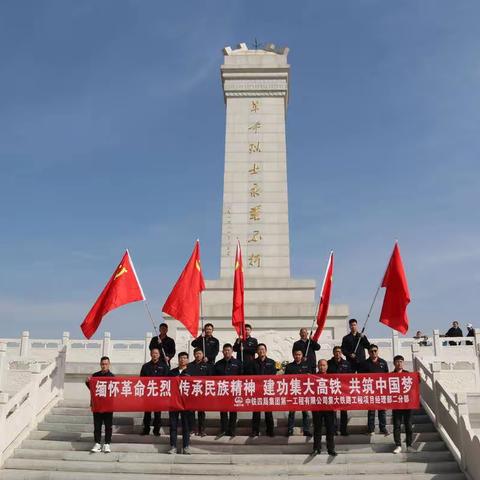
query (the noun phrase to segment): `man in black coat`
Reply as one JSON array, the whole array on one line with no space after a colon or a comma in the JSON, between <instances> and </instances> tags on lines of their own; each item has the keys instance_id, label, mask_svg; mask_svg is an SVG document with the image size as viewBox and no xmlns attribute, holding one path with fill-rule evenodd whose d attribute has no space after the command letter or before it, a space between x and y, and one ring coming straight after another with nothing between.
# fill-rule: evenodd
<instances>
[{"instance_id":1,"label":"man in black coat","mask_svg":"<svg viewBox=\"0 0 480 480\"><path fill-rule=\"evenodd\" d=\"M333 356L328 362L328 369L327 373L332 374L345 374L352 373L351 370L350 363L342 358L342 350L340 346L335 346L333 349ZM348 412L345 410L340 410L340 432L342 436L348 436L347 428L348 420ZM336 414L334 415L335 425L335 430L338 431L338 422Z\"/></svg>"},{"instance_id":2,"label":"man in black coat","mask_svg":"<svg viewBox=\"0 0 480 480\"><path fill-rule=\"evenodd\" d=\"M458 321L453 321L452 326L452 327L446 332L445 337L463 337L463 333L459 325ZM460 342L450 341L449 340L449 345L456 346L454 345L459 345Z\"/></svg>"},{"instance_id":3,"label":"man in black coat","mask_svg":"<svg viewBox=\"0 0 480 480\"><path fill-rule=\"evenodd\" d=\"M189 446L190 438L190 418L191 412L187 411L170 411L169 415L170 423L170 447L169 454L176 454L177 450L178 422L180 416L182 429L182 440L183 454L190 454ZM188 376L188 352L180 352L178 355L178 367L171 370L170 372L170 376Z\"/></svg>"},{"instance_id":4,"label":"man in black coat","mask_svg":"<svg viewBox=\"0 0 480 480\"><path fill-rule=\"evenodd\" d=\"M343 354L348 362L349 362L352 373L357 372L360 364L366 360L365 349L369 349L370 343L365 335L358 330L358 324L356 319L352 318L349 322L350 333L343 337L341 348Z\"/></svg>"},{"instance_id":5,"label":"man in black coat","mask_svg":"<svg viewBox=\"0 0 480 480\"><path fill-rule=\"evenodd\" d=\"M195 348L201 348L204 353L204 361L214 366L216 358L219 352L219 342L217 338L213 337L213 333L214 329L213 324L207 323L204 327L202 334L194 340L192 341L191 345Z\"/></svg>"},{"instance_id":6,"label":"man in black coat","mask_svg":"<svg viewBox=\"0 0 480 480\"><path fill-rule=\"evenodd\" d=\"M394 441L396 446L392 453L398 454L402 452L401 443L401 425L403 421L405 429L406 442L407 452L408 452L412 445L413 436L412 423L412 409L405 409L403 410L392 410L393 426L393 431ZM393 372L398 373L408 373L408 371L403 369L404 357L400 355L398 355L393 358L394 364L394 368Z\"/></svg>"},{"instance_id":7,"label":"man in black coat","mask_svg":"<svg viewBox=\"0 0 480 480\"><path fill-rule=\"evenodd\" d=\"M223 345L223 359L216 362L214 370L214 375L219 376L238 375L242 375L243 371L242 363L233 357L233 348L231 344L227 343ZM235 438L236 432L237 412L220 412L221 429L217 438L220 438L225 435Z\"/></svg>"},{"instance_id":8,"label":"man in black coat","mask_svg":"<svg viewBox=\"0 0 480 480\"><path fill-rule=\"evenodd\" d=\"M326 437L327 451L330 456L337 456L335 449L335 442L334 438L335 426L334 418L335 412L332 410L317 410L312 411L314 430L314 439L312 455L321 454L322 423L325 425L326 433ZM328 361L322 358L318 363L318 375L328 375Z\"/></svg>"},{"instance_id":9,"label":"man in black coat","mask_svg":"<svg viewBox=\"0 0 480 480\"><path fill-rule=\"evenodd\" d=\"M285 374L299 374L314 373L308 363L304 359L302 350L298 349L293 352L294 361L288 364L285 369ZM302 411L302 422L303 432L304 436L308 437L312 436L310 429L308 411ZM293 431L295 419L295 411L290 411L288 415L287 432L287 437L293 435Z\"/></svg>"},{"instance_id":10,"label":"man in black coat","mask_svg":"<svg viewBox=\"0 0 480 480\"><path fill-rule=\"evenodd\" d=\"M170 360L174 357L176 351L176 347L175 342L173 338L167 336L168 330L168 326L165 322L159 325L159 335L152 337L149 345L149 349L152 350L152 348L158 348L160 352L161 358L165 363L170 364Z\"/></svg>"},{"instance_id":11,"label":"man in black coat","mask_svg":"<svg viewBox=\"0 0 480 480\"><path fill-rule=\"evenodd\" d=\"M276 375L277 370L275 361L267 357L267 346L263 343L259 343L257 349L257 358L251 362L246 367L246 372L250 375ZM261 412L253 412L252 417L252 432L250 437L259 437L261 416ZM274 427L273 412L269 411L270 412L264 412L265 418L267 436L272 437L274 436Z\"/></svg>"},{"instance_id":12,"label":"man in black coat","mask_svg":"<svg viewBox=\"0 0 480 480\"><path fill-rule=\"evenodd\" d=\"M386 361L378 356L378 348L375 344L370 344L368 352L370 357L362 363L359 368L359 373L388 373L389 369ZM389 434L386 428L386 410L378 410L378 416L380 433L382 433L386 436ZM368 410L368 434L373 436L375 428L375 410Z\"/></svg>"},{"instance_id":13,"label":"man in black coat","mask_svg":"<svg viewBox=\"0 0 480 480\"><path fill-rule=\"evenodd\" d=\"M111 449L110 447L112 435L113 412L93 412L94 426L94 438L95 444L91 450L92 453L97 453L101 451L105 453L110 453ZM114 375L110 370L110 362L109 357L103 356L100 360L100 364L101 370L94 373L91 377L113 377ZM105 425L105 442L102 450L101 443L102 423ZM86 381L86 385L90 390L90 382L88 378Z\"/></svg>"},{"instance_id":14,"label":"man in black coat","mask_svg":"<svg viewBox=\"0 0 480 480\"><path fill-rule=\"evenodd\" d=\"M249 363L255 359L255 355L257 351L257 347L258 343L257 339L251 336L252 328L250 324L245 324L245 335L246 337L243 341L238 337L233 346L233 351L237 353L236 358L242 361L245 366ZM242 348L243 350L243 360L242 357Z\"/></svg>"},{"instance_id":15,"label":"man in black coat","mask_svg":"<svg viewBox=\"0 0 480 480\"><path fill-rule=\"evenodd\" d=\"M296 350L301 350L304 358L307 362L309 366L311 372L315 372L316 368L316 354L315 352L320 350L320 346L315 340L309 339L308 332L307 328L301 328L299 332L300 339L295 342L292 348L292 356Z\"/></svg>"},{"instance_id":16,"label":"man in black coat","mask_svg":"<svg viewBox=\"0 0 480 480\"><path fill-rule=\"evenodd\" d=\"M160 359L160 352L158 348L152 348L150 352L151 360L143 365L141 369L140 376L144 377L165 376L169 376L169 365ZM151 417L151 412L145 412L143 419L143 429L140 435L149 435L150 431ZM160 436L161 416L161 412L154 412L153 432L155 436Z\"/></svg>"},{"instance_id":17,"label":"man in black coat","mask_svg":"<svg viewBox=\"0 0 480 480\"><path fill-rule=\"evenodd\" d=\"M211 364L204 362L204 357L203 350L198 347L194 349L194 361L188 364L187 371L188 375L193 376L208 376L212 375L212 368ZM206 436L205 429L205 424L206 416L204 411L197 411L198 418L198 422L197 435L201 437ZM195 413L196 412L192 411L190 417L190 428L192 432L194 430L195 418Z\"/></svg>"}]
</instances>

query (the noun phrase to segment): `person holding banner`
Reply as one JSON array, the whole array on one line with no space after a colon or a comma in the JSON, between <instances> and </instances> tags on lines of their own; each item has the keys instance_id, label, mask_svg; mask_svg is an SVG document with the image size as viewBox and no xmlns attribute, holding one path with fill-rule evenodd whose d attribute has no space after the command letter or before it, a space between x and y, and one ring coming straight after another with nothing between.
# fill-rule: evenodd
<instances>
[{"instance_id":1,"label":"person holding banner","mask_svg":"<svg viewBox=\"0 0 480 480\"><path fill-rule=\"evenodd\" d=\"M246 338L242 341L240 337L238 337L233 346L233 351L237 353L236 357L240 360L246 365L254 360L257 349L258 342L257 339L251 336L252 328L250 324L245 324L245 334ZM243 360L242 357L242 348L243 350Z\"/></svg>"},{"instance_id":2,"label":"person holding banner","mask_svg":"<svg viewBox=\"0 0 480 480\"><path fill-rule=\"evenodd\" d=\"M285 374L299 374L314 373L315 369L312 370L309 365L304 359L303 352L301 349L298 349L293 352L294 361L288 364L285 369ZM305 437L312 437L310 430L308 411L302 411L302 421L303 433ZM295 411L290 411L288 415L287 432L287 437L293 435L293 431L295 419Z\"/></svg>"},{"instance_id":3,"label":"person holding banner","mask_svg":"<svg viewBox=\"0 0 480 480\"><path fill-rule=\"evenodd\" d=\"M370 357L360 365L358 371L360 373L389 373L388 363L378 355L378 345L370 344L368 351ZM381 433L388 437L389 434L386 428L386 410L378 410L378 416L380 433ZM375 425L375 410L368 410L368 430L367 435L374 435Z\"/></svg>"},{"instance_id":4,"label":"person holding banner","mask_svg":"<svg viewBox=\"0 0 480 480\"><path fill-rule=\"evenodd\" d=\"M191 345L195 348L201 348L204 353L204 361L209 363L212 367L215 365L215 361L219 351L220 344L217 338L213 337L213 333L214 329L213 324L207 323L204 327L201 335L192 341Z\"/></svg>"},{"instance_id":5,"label":"person holding banner","mask_svg":"<svg viewBox=\"0 0 480 480\"><path fill-rule=\"evenodd\" d=\"M335 449L335 442L334 438L335 424L334 420L335 412L332 410L324 411L326 410L317 410L312 412L314 432L314 438L312 455L321 454L322 423L325 425L326 433L326 437L327 451L330 456L337 456ZM321 359L318 363L318 374L323 375L327 375L328 371L328 363L326 359Z\"/></svg>"},{"instance_id":6,"label":"person holding banner","mask_svg":"<svg viewBox=\"0 0 480 480\"><path fill-rule=\"evenodd\" d=\"M401 444L401 425L403 421L405 431L407 452L411 449L413 437L412 422L412 410L408 409L400 410L392 410L393 424L393 434L396 447L392 452L396 454L401 453L402 449ZM393 360L394 362L394 373L408 373L408 371L403 369L404 361L404 357L400 355L396 355Z\"/></svg>"},{"instance_id":7,"label":"person holding banner","mask_svg":"<svg viewBox=\"0 0 480 480\"><path fill-rule=\"evenodd\" d=\"M102 451L105 453L110 453L111 451L110 445L112 436L113 412L93 412L94 426L94 439L95 443L91 451L93 453L98 453ZM110 370L110 358L104 355L100 360L100 366L101 370L94 373L91 377L113 377L114 375ZM105 442L102 450L101 442L102 424L105 425ZM90 390L90 382L88 378L85 383Z\"/></svg>"},{"instance_id":8,"label":"person holding banner","mask_svg":"<svg viewBox=\"0 0 480 480\"><path fill-rule=\"evenodd\" d=\"M311 373L315 372L317 364L315 352L320 350L320 345L310 337L309 339L308 330L305 328L301 328L299 332L300 339L295 342L292 348L292 355L294 355L294 351L301 350L303 355L309 366Z\"/></svg>"},{"instance_id":9,"label":"person holding banner","mask_svg":"<svg viewBox=\"0 0 480 480\"><path fill-rule=\"evenodd\" d=\"M191 412L184 410L180 411L170 411L169 415L170 423L170 447L169 454L177 454L177 449L178 421L180 416L182 428L182 440L183 454L190 455L189 443L190 441L190 420ZM180 352L178 355L178 367L171 370L169 375L174 377L181 376L189 376L188 369L188 352Z\"/></svg>"},{"instance_id":10,"label":"person holding banner","mask_svg":"<svg viewBox=\"0 0 480 480\"><path fill-rule=\"evenodd\" d=\"M192 376L208 376L212 374L212 366L208 363L204 362L204 357L203 350L198 347L194 349L194 361L188 364L187 373ZM198 418L198 422L197 435L201 437L206 436L205 429L205 424L206 416L204 411L197 411ZM192 411L190 417L190 430L193 431L195 422L195 411Z\"/></svg>"},{"instance_id":11,"label":"person holding banner","mask_svg":"<svg viewBox=\"0 0 480 480\"><path fill-rule=\"evenodd\" d=\"M342 358L342 351L340 346L335 346L333 349L333 356L328 362L328 369L327 373L332 374L339 374L352 373L351 370L350 363ZM348 436L347 428L348 420L348 412L345 410L340 410L340 434L343 436ZM334 413L335 432L338 432L338 422L336 413ZM318 367L320 371L320 360Z\"/></svg>"},{"instance_id":12,"label":"person holding banner","mask_svg":"<svg viewBox=\"0 0 480 480\"><path fill-rule=\"evenodd\" d=\"M161 323L159 327L159 335L152 337L149 345L149 349L158 348L160 352L161 358L165 363L170 364L170 361L174 356L176 352L176 347L175 342L173 338L167 336L168 330L168 325L165 323Z\"/></svg>"},{"instance_id":13,"label":"person holding banner","mask_svg":"<svg viewBox=\"0 0 480 480\"><path fill-rule=\"evenodd\" d=\"M259 343L257 349L257 358L255 359L246 366L246 373L250 375L276 375L277 370L275 361L267 357L267 346L263 343ZM252 432L250 437L254 438L259 436L261 416L261 412L253 412L252 417ZM272 437L274 436L274 427L273 412L264 412L265 418L267 436Z\"/></svg>"},{"instance_id":14,"label":"person holding banner","mask_svg":"<svg viewBox=\"0 0 480 480\"><path fill-rule=\"evenodd\" d=\"M233 358L233 348L231 344L227 343L223 345L223 359L216 362L214 370L214 375L218 376L241 375L243 374L243 367L240 360ZM220 412L221 429L217 439L226 436L235 437L236 435L237 412Z\"/></svg>"},{"instance_id":15,"label":"person holding banner","mask_svg":"<svg viewBox=\"0 0 480 480\"><path fill-rule=\"evenodd\" d=\"M156 347L151 349L150 354L152 360L144 364L141 369L140 376L144 377L165 376L169 376L169 365L160 359L160 350ZM151 412L144 412L143 423L143 429L140 435L149 435L151 422ZM154 412L153 432L155 436L160 436L161 416L161 412Z\"/></svg>"},{"instance_id":16,"label":"person holding banner","mask_svg":"<svg viewBox=\"0 0 480 480\"><path fill-rule=\"evenodd\" d=\"M349 322L350 333L343 337L341 347L342 352L346 359L350 364L352 373L358 372L358 369L361 363L366 360L365 349L369 349L370 343L365 335L358 330L358 324L356 319L352 318Z\"/></svg>"}]
</instances>

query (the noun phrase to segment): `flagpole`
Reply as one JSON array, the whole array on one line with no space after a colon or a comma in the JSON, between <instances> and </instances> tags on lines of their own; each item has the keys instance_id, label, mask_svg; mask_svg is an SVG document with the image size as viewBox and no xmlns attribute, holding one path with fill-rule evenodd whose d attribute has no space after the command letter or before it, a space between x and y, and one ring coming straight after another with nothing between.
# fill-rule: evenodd
<instances>
[{"instance_id":1,"label":"flagpole","mask_svg":"<svg viewBox=\"0 0 480 480\"><path fill-rule=\"evenodd\" d=\"M199 294L200 296L200 310L201 324L202 336L203 344L203 348L204 358L206 355L206 343L204 327L203 307L203 299L202 292L201 290Z\"/></svg>"},{"instance_id":2,"label":"flagpole","mask_svg":"<svg viewBox=\"0 0 480 480\"><path fill-rule=\"evenodd\" d=\"M360 335L353 353L356 354L356 352L359 346L361 339L363 336L365 330L372 311L377 297L379 292L381 288L381 282L378 287L374 297L368 313L363 327L360 333Z\"/></svg>"},{"instance_id":3,"label":"flagpole","mask_svg":"<svg viewBox=\"0 0 480 480\"><path fill-rule=\"evenodd\" d=\"M159 333L156 328L154 320L152 315L146 298L145 297L144 304L145 308L152 323L156 336L158 336L161 350L165 360L169 365L170 361L169 359L167 362L167 357L162 344Z\"/></svg>"},{"instance_id":4,"label":"flagpole","mask_svg":"<svg viewBox=\"0 0 480 480\"><path fill-rule=\"evenodd\" d=\"M317 304L314 316L311 327L306 350L305 355L305 360L308 356L308 354L311 341L311 337L313 332L313 329L318 313L321 302L321 297Z\"/></svg>"}]
</instances>

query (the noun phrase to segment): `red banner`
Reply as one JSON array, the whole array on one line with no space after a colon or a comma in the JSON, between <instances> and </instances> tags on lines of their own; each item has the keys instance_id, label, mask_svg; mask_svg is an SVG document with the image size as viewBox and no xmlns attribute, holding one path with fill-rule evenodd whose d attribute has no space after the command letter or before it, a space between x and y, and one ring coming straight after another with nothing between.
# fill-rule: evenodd
<instances>
[{"instance_id":1,"label":"red banner","mask_svg":"<svg viewBox=\"0 0 480 480\"><path fill-rule=\"evenodd\" d=\"M368 410L413 409L419 408L419 373L374 373L376 374L280 375L252 376L170 377L90 377L92 408L93 412L175 411L182 410L205 411L285 411L316 410Z\"/></svg>"}]
</instances>

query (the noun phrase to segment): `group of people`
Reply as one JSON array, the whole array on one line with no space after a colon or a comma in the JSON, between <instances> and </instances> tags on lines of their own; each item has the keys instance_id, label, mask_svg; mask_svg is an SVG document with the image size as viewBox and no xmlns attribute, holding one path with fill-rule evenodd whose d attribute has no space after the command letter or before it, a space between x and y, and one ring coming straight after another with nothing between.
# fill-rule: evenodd
<instances>
[{"instance_id":1,"label":"group of people","mask_svg":"<svg viewBox=\"0 0 480 480\"><path fill-rule=\"evenodd\" d=\"M225 343L222 348L222 358L216 361L220 348L219 341L213 336L214 328L210 323L205 325L201 335L192 342L194 359L190 361L187 351L178 353L178 367L171 369L170 362L176 353L174 340L168 336L168 327L164 322L160 327L159 335L152 338L150 345L151 360L142 366L140 376L189 376L272 375L277 374L277 363L267 356L267 346L252 337L252 326L245 325L246 336L243 340L237 339L234 344ZM351 318L349 324L350 332L342 339L342 344L333 348L333 355L329 360L321 359L317 362L316 352L320 350L320 345L310 337L306 328L300 329L300 338L292 346L293 361L284 368L284 374L299 374L314 373L322 375L350 373L385 373L389 371L388 363L379 356L377 346L370 343L365 335L359 331L357 321ZM325 427L327 453L335 457L335 435L348 436L348 411L340 411L340 423L334 410L313 410L312 414L313 426L313 454L321 453L322 426ZM182 453L190 454L190 434L205 436L205 412L169 411L170 431L170 454L177 453L178 424L182 426ZM94 413L94 445L91 452L111 452L113 413ZM410 410L394 410L392 414L395 447L393 453L402 452L400 435L402 423L405 429L407 450L412 446L412 422ZM236 436L237 412L220 412L220 431L216 437ZM251 438L257 437L260 433L261 413L253 411L251 425ZM101 369L92 376L113 376L108 357L102 357L100 363ZM266 435L275 436L273 412L265 412ZM152 423L152 412L144 412L142 435L150 435ZM379 433L389 435L386 425L386 410L378 410ZM304 436L312 437L308 412L302 411L302 427ZM375 410L367 413L367 434L373 435L375 428ZM153 435L160 436L161 412L153 412ZM394 359L394 372L406 372L403 367L404 358L398 354ZM295 412L288 412L287 436L291 436L294 430ZM102 423L105 427L105 439L103 448L101 444Z\"/></svg>"}]
</instances>

